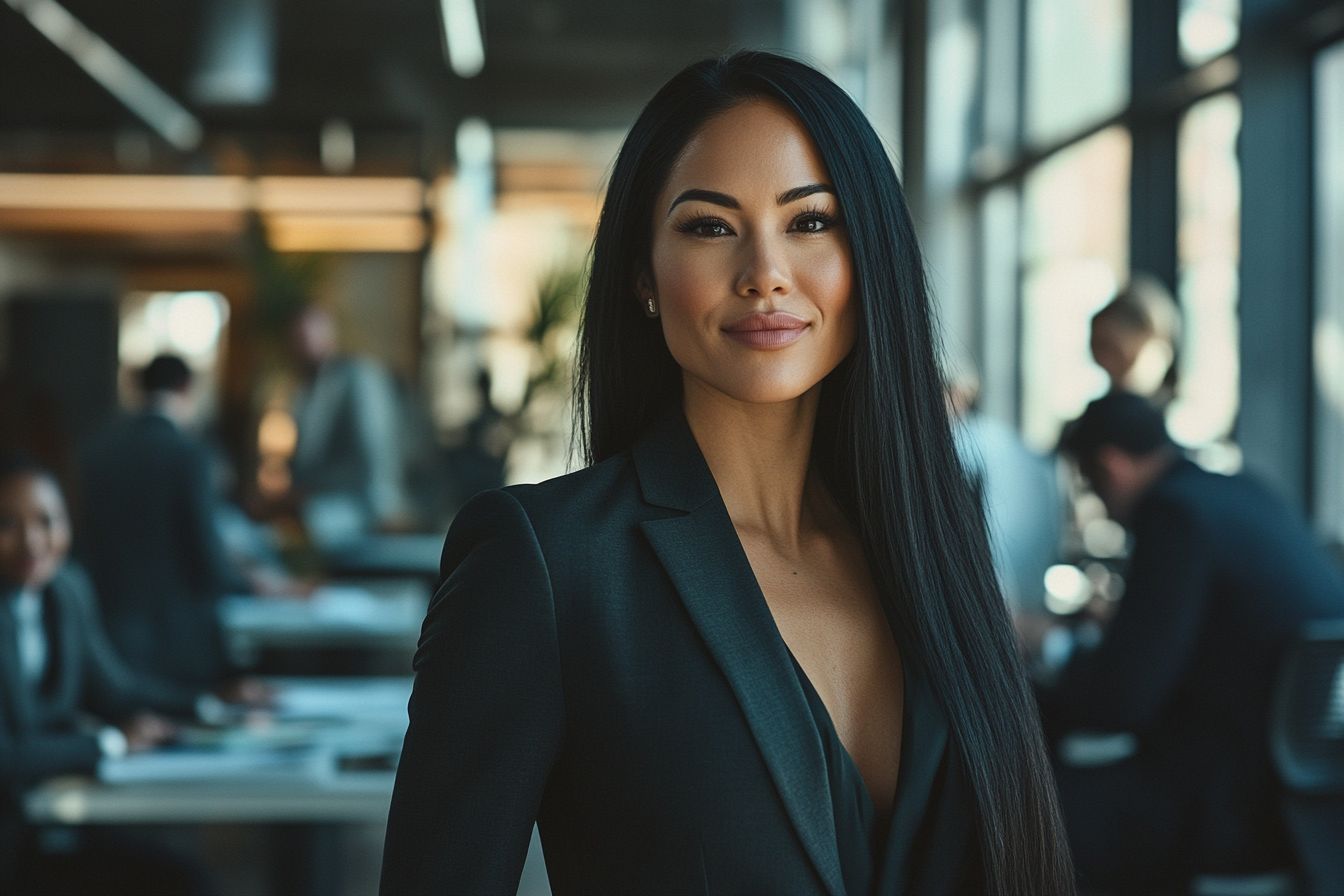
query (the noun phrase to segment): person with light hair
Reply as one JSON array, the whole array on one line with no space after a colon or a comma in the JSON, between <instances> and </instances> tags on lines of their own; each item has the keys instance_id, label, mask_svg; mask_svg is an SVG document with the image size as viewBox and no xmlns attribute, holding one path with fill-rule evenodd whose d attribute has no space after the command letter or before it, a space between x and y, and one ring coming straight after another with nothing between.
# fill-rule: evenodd
<instances>
[{"instance_id":1,"label":"person with light hair","mask_svg":"<svg viewBox=\"0 0 1344 896\"><path fill-rule=\"evenodd\" d=\"M1155 276L1137 271L1115 298L1092 317L1090 347L1094 360L1110 377L1111 391L1127 391L1149 399L1159 406L1165 406L1175 396L1178 352L1181 336L1181 317L1179 309L1170 292Z\"/></svg>"}]
</instances>

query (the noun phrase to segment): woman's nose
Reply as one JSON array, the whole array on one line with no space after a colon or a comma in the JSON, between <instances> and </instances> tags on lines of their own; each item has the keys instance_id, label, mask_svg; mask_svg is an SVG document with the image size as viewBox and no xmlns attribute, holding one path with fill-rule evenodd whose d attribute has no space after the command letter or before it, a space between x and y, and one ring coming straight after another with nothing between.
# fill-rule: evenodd
<instances>
[{"instance_id":1,"label":"woman's nose","mask_svg":"<svg viewBox=\"0 0 1344 896\"><path fill-rule=\"evenodd\" d=\"M40 556L45 552L48 546L48 538L44 527L33 525L23 527L23 545L27 553L32 556Z\"/></svg>"},{"instance_id":2,"label":"woman's nose","mask_svg":"<svg viewBox=\"0 0 1344 896\"><path fill-rule=\"evenodd\" d=\"M735 289L739 295L748 298L787 294L792 288L790 269L784 248L773 234L764 233L744 242L745 251Z\"/></svg>"}]
</instances>

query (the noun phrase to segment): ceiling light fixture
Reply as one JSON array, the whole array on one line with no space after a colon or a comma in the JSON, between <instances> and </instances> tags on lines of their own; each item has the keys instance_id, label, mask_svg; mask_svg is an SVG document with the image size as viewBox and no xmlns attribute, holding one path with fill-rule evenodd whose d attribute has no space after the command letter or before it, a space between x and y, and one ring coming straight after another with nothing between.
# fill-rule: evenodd
<instances>
[{"instance_id":1,"label":"ceiling light fixture","mask_svg":"<svg viewBox=\"0 0 1344 896\"><path fill-rule=\"evenodd\" d=\"M54 0L6 0L7 4L27 18L34 27L74 60L82 69L178 150L189 151L196 148L202 140L202 127L197 118L100 37L91 31Z\"/></svg>"},{"instance_id":2,"label":"ceiling light fixture","mask_svg":"<svg viewBox=\"0 0 1344 896\"><path fill-rule=\"evenodd\" d=\"M474 0L440 0L446 56L454 73L463 78L475 77L482 70L485 60L485 52L479 18Z\"/></svg>"}]
</instances>

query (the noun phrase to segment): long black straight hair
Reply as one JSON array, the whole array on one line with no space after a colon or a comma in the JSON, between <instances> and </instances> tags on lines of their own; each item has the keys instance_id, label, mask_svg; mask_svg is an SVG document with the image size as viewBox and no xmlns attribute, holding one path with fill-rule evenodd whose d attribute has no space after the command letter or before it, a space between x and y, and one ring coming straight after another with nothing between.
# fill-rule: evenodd
<instances>
[{"instance_id":1,"label":"long black straight hair","mask_svg":"<svg viewBox=\"0 0 1344 896\"><path fill-rule=\"evenodd\" d=\"M769 99L798 116L820 151L837 196L851 249L859 327L855 348L824 382L813 447L814 462L860 534L875 580L904 641L925 669L948 713L976 799L987 886L996 893L1063 894L1074 891L1071 866L1037 716L990 560L984 518L955 452L944 396L936 329L921 256L900 184L879 138L855 103L830 79L800 62L775 54L747 51L690 65L665 85L646 106L623 144L611 176L593 250L592 269L582 327L576 400L580 440L589 462L598 462L630 448L640 431L681 399L681 372L666 346L659 322L644 316L635 288L640 275L649 272L654 204L684 146L709 119L749 99Z\"/></svg>"}]
</instances>

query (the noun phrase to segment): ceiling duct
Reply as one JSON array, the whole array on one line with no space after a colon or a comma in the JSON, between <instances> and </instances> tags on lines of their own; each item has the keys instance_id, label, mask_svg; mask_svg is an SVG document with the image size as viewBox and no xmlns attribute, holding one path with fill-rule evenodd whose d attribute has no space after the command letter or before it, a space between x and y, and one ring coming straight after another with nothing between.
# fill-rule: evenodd
<instances>
[{"instance_id":1,"label":"ceiling duct","mask_svg":"<svg viewBox=\"0 0 1344 896\"><path fill-rule=\"evenodd\" d=\"M275 24L273 0L207 0L199 65L191 79L190 92L193 101L203 105L261 105L269 100L274 88Z\"/></svg>"}]
</instances>

